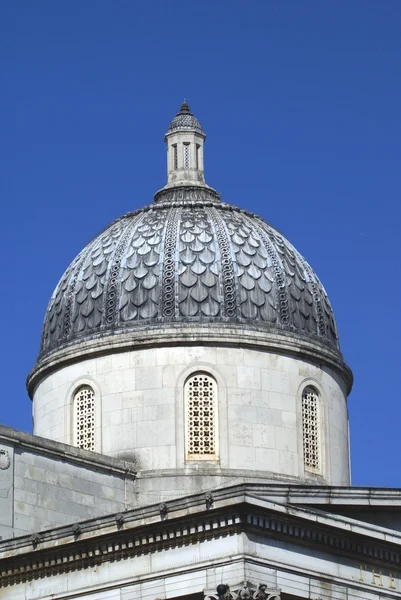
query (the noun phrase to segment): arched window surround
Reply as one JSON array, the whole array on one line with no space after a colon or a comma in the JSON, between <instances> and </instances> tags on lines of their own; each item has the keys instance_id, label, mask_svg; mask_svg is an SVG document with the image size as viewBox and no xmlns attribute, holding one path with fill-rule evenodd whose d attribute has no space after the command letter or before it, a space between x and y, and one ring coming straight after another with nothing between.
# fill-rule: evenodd
<instances>
[{"instance_id":1,"label":"arched window surround","mask_svg":"<svg viewBox=\"0 0 401 600\"><path fill-rule=\"evenodd\" d=\"M75 409L74 402L77 392L82 388L88 386L92 388L94 393L94 404L95 414L94 418L95 424L95 446L94 451L100 453L102 450L102 396L100 387L96 380L89 376L85 377L79 377L71 384L67 393L65 408L65 421L66 425L65 436L65 443L72 445L76 447L75 438Z\"/></svg>"},{"instance_id":2,"label":"arched window surround","mask_svg":"<svg viewBox=\"0 0 401 600\"><path fill-rule=\"evenodd\" d=\"M208 460L219 461L219 432L218 421L219 423L218 385L216 379L208 373L204 371L199 371L194 373L185 381L184 388L185 423L185 458L187 461L200 460Z\"/></svg>"},{"instance_id":3,"label":"arched window surround","mask_svg":"<svg viewBox=\"0 0 401 600\"><path fill-rule=\"evenodd\" d=\"M227 385L224 376L215 365L202 360L197 362L184 368L178 376L176 383L176 406L177 410L176 427L176 449L177 447L176 462L177 468L184 468L202 464L207 462L209 469L214 465L217 468L228 468L228 433ZM199 373L203 373L215 379L218 390L218 422L216 431L218 448L218 460L198 460L194 459L186 460L185 431L185 383L192 376Z\"/></svg>"},{"instance_id":4,"label":"arched window surround","mask_svg":"<svg viewBox=\"0 0 401 600\"><path fill-rule=\"evenodd\" d=\"M96 424L95 415L96 397L94 389L88 385L81 385L75 392L73 400L73 446L87 450L95 451L96 445Z\"/></svg>"},{"instance_id":5,"label":"arched window surround","mask_svg":"<svg viewBox=\"0 0 401 600\"><path fill-rule=\"evenodd\" d=\"M300 461L299 464L301 473L308 477L317 477L320 481L321 477L329 478L330 476L328 465L326 458L327 420L325 398L324 390L318 381L312 378L307 378L301 384L298 389L298 407L297 411L298 415L299 430L299 445L298 443ZM314 466L308 458L306 461L305 450L305 418L309 419L312 415L310 411L308 416L304 409L304 394L307 389L315 391L316 396L317 438L316 442L318 455L318 467Z\"/></svg>"}]
</instances>

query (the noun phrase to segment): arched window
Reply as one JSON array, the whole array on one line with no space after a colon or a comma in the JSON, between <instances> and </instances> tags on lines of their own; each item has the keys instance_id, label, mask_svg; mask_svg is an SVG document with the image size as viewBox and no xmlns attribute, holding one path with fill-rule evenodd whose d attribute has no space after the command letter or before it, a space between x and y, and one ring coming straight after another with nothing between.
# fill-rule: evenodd
<instances>
[{"instance_id":1,"label":"arched window","mask_svg":"<svg viewBox=\"0 0 401 600\"><path fill-rule=\"evenodd\" d=\"M319 394L315 388L311 386L307 386L303 391L302 398L302 416L303 438L303 446L304 466L306 470L316 473L321 473L321 446L320 403Z\"/></svg>"},{"instance_id":2,"label":"arched window","mask_svg":"<svg viewBox=\"0 0 401 600\"><path fill-rule=\"evenodd\" d=\"M173 169L176 170L178 169L178 153L177 144L175 144L172 146L173 154Z\"/></svg>"},{"instance_id":3,"label":"arched window","mask_svg":"<svg viewBox=\"0 0 401 600\"><path fill-rule=\"evenodd\" d=\"M93 389L88 385L83 385L75 392L73 400L73 418L74 444L76 447L88 450L95 451L95 394Z\"/></svg>"},{"instance_id":4,"label":"arched window","mask_svg":"<svg viewBox=\"0 0 401 600\"><path fill-rule=\"evenodd\" d=\"M204 373L196 373L187 380L184 387L185 405L185 438L186 460L218 460L218 397L217 383L212 377Z\"/></svg>"},{"instance_id":5,"label":"arched window","mask_svg":"<svg viewBox=\"0 0 401 600\"><path fill-rule=\"evenodd\" d=\"M184 161L183 159L184 165L184 169L189 169L190 167L190 144L184 142Z\"/></svg>"}]
</instances>

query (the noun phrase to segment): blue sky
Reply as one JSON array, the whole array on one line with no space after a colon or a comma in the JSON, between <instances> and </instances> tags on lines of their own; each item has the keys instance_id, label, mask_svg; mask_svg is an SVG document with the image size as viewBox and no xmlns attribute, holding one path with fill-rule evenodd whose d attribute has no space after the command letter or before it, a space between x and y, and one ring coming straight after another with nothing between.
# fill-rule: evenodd
<instances>
[{"instance_id":1,"label":"blue sky","mask_svg":"<svg viewBox=\"0 0 401 600\"><path fill-rule=\"evenodd\" d=\"M400 300L399 265L401 126L401 1L339 0L332 2L300 0L222 1L208 0L198 3L178 1L96 0L62 2L21 0L2 4L0 11L1 126L0 187L3 214L1 315L3 378L0 423L31 432L31 403L25 391L25 378L36 359L46 304L62 272L88 240L119 215L152 202L153 193L165 183L164 132L185 96L206 131L206 180L220 191L224 200L257 213L285 234L314 267L328 292L336 314L344 357L354 371L355 383L350 399L353 484L401 487L400 448L401 427L400 366Z\"/></svg>"}]
</instances>

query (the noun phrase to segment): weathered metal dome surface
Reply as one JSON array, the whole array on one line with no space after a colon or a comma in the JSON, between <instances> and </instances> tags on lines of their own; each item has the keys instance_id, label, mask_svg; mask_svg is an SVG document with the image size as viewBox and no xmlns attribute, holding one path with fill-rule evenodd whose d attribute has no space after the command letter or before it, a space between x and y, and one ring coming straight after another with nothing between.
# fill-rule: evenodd
<instances>
[{"instance_id":1,"label":"weathered metal dome surface","mask_svg":"<svg viewBox=\"0 0 401 600\"><path fill-rule=\"evenodd\" d=\"M187 130L194 130L200 133L204 133L202 129L201 125L199 121L190 111L189 105L184 101L181 106L180 110L171 122L168 128L168 132L170 133L174 131Z\"/></svg>"},{"instance_id":2,"label":"weathered metal dome surface","mask_svg":"<svg viewBox=\"0 0 401 600\"><path fill-rule=\"evenodd\" d=\"M136 212L127 214L111 224L88 244L67 269L53 293L45 318L41 349L42 357L63 346L118 333L133 332L139 327L158 328L196 324L235 326L300 336L338 350L338 341L333 312L323 287L307 262L281 234L259 217L222 202L213 190L186 187L161 191L156 197L156 202Z\"/></svg>"}]
</instances>

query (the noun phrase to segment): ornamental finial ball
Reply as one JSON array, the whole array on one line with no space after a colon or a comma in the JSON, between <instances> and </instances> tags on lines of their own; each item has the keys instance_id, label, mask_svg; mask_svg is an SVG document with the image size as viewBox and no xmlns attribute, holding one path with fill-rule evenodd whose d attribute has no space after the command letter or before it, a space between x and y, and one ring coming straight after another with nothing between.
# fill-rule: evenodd
<instances>
[{"instance_id":1,"label":"ornamental finial ball","mask_svg":"<svg viewBox=\"0 0 401 600\"><path fill-rule=\"evenodd\" d=\"M189 105L188 104L186 101L186 99L185 98L183 102L181 105L180 110L178 114L191 114Z\"/></svg>"}]
</instances>

